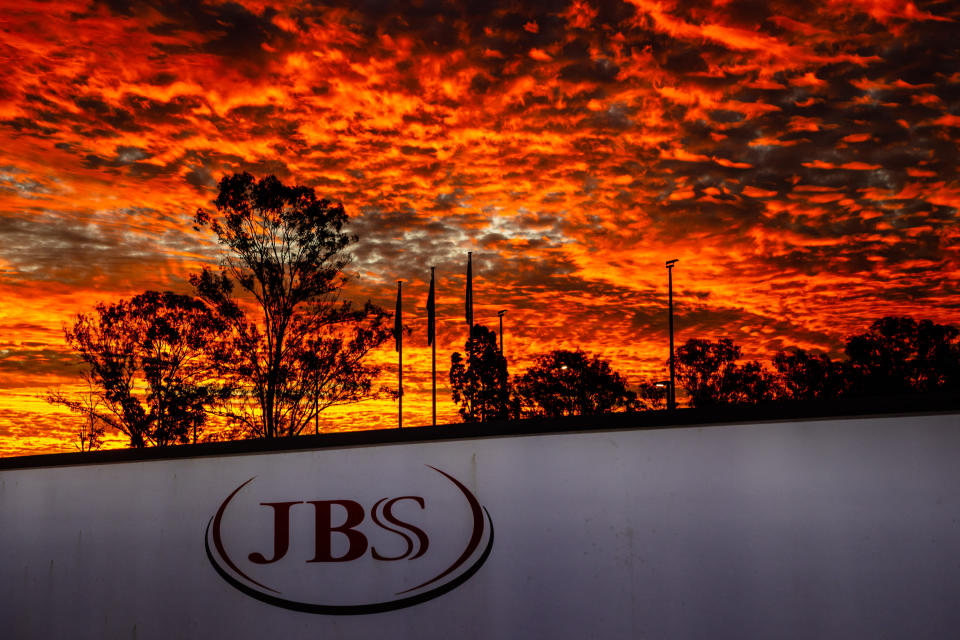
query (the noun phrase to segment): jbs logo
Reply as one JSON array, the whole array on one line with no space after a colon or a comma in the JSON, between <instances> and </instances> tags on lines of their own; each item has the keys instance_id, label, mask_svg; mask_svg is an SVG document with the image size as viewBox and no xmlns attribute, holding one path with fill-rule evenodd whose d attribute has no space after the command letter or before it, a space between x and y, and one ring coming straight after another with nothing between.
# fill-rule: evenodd
<instances>
[{"instance_id":1,"label":"jbs logo","mask_svg":"<svg viewBox=\"0 0 960 640\"><path fill-rule=\"evenodd\" d=\"M289 491L281 481L259 488L256 476L243 483L227 496L207 525L206 550L211 563L223 580L247 595L267 603L294 610L328 614L356 614L380 612L411 606L450 592L474 575L489 556L493 542L492 519L471 491L457 479L436 467L426 467L425 476L417 479L418 492L370 499L321 496L314 499L261 499L281 491Z\"/></svg>"},{"instance_id":2,"label":"jbs logo","mask_svg":"<svg viewBox=\"0 0 960 640\"><path fill-rule=\"evenodd\" d=\"M355 560L364 555L370 545L366 536L356 528L364 522L365 514L363 505L351 500L312 500L269 503L261 503L266 507L272 508L274 517L274 542L272 555L269 560L259 552L249 554L250 561L259 564L269 564L281 560L288 552L290 537L290 510L293 505L306 503L314 506L315 520L315 555L308 562L343 562ZM406 544L406 549L401 555L387 556L380 554L375 547L371 548L372 558L382 561L394 561L409 557L414 551L415 546L409 533L414 535L418 541L417 551L413 558L421 557L429 545L429 538L422 530L411 524L400 521L393 513L392 508L399 500L410 500L425 508L425 498L417 496L404 496L391 499L383 498L375 504L370 514L374 523L379 527L402 537ZM348 543L347 550L339 556L332 551L334 533L343 535ZM336 506L342 508L346 515L344 522L333 526L333 513ZM383 519L393 525L384 524Z\"/></svg>"}]
</instances>

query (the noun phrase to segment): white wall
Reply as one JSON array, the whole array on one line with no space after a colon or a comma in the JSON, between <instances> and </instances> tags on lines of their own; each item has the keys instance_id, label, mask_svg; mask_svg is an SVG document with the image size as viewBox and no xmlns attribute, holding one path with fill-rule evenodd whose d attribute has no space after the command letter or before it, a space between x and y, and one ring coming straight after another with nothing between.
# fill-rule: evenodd
<instances>
[{"instance_id":1,"label":"white wall","mask_svg":"<svg viewBox=\"0 0 960 640\"><path fill-rule=\"evenodd\" d=\"M6 638L545 638L956 638L960 623L960 415L938 415L493 438L160 461L0 471L0 634ZM424 508L409 500L397 502L394 515L429 534L430 547L420 559L377 562L368 554L350 563L307 563L314 553L314 508L306 502L291 506L290 550L283 560L261 567L249 561L249 552L272 552L273 510L260 502L354 500L368 510L380 497L422 496ZM427 464L459 480L487 511L478 548L458 571L476 564L495 531L488 559L463 584L431 600L394 611L354 616L296 612L254 599L222 579L207 557L208 525L230 493L254 477L228 504L221 519L225 551L245 576L273 589L272 596L293 601L346 605L394 600L397 592L443 570L463 551L474 523L469 502L455 485ZM374 526L367 518L358 528L386 556L404 552L403 538ZM345 552L345 537L334 533L335 553Z\"/></svg>"}]
</instances>

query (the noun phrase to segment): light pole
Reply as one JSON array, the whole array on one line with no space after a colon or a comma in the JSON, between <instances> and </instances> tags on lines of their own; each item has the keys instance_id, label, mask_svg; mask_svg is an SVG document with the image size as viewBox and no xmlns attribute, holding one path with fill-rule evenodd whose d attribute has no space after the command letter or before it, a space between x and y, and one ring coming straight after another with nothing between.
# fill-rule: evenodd
<instances>
[{"instance_id":1,"label":"light pole","mask_svg":"<svg viewBox=\"0 0 960 640\"><path fill-rule=\"evenodd\" d=\"M666 268L668 271L668 292L669 326L669 358L670 380L667 402L668 410L675 410L675 366L674 343L673 305L672 292L672 269L679 259L666 260Z\"/></svg>"},{"instance_id":2,"label":"light pole","mask_svg":"<svg viewBox=\"0 0 960 640\"><path fill-rule=\"evenodd\" d=\"M507 310L501 310L496 313L498 313L499 321L500 343L500 350L502 356L503 354L503 317Z\"/></svg>"}]
</instances>

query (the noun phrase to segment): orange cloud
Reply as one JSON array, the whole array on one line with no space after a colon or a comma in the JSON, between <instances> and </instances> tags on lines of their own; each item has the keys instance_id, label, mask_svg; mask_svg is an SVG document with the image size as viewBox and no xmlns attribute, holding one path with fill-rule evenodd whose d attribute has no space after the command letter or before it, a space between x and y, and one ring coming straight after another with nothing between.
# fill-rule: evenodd
<instances>
[{"instance_id":1,"label":"orange cloud","mask_svg":"<svg viewBox=\"0 0 960 640\"><path fill-rule=\"evenodd\" d=\"M446 380L450 355L466 338L460 308L465 251L474 250L479 318L490 324L507 308L506 342L511 371L520 374L538 353L562 346L602 353L633 382L663 377L664 259L677 257L678 338L732 336L758 359L791 345L837 352L844 337L884 314L911 314L950 322L958 283L957 216L960 198L954 155L960 137L957 7L878 1L794 3L632 1L624 5L574 0L548 12L532 2L481 8L447 2L429 15L402 3L366 11L362 5L244 2L139 5L122 10L85 2L22 3L5 11L0 64L0 328L0 451L58 451L70 434L64 418L36 399L46 388L77 383L60 326L95 303L162 287L189 292L186 276L219 258L211 239L192 230L191 214L212 201L219 177L240 170L306 184L346 205L357 235L346 296L391 307L394 280L408 280L415 336L406 352L407 423L425 423L429 415L429 363L421 316L430 264L440 273L440 419L456 419ZM331 430L394 425L395 404L373 401L329 413L322 427ZM392 350L374 356L390 367L384 384L397 374Z\"/></svg>"}]
</instances>

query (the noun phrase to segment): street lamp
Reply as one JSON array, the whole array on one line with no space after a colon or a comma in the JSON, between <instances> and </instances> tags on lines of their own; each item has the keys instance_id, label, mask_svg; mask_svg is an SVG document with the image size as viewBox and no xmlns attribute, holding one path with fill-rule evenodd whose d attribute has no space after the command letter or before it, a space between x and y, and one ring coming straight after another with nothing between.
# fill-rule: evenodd
<instances>
[{"instance_id":1,"label":"street lamp","mask_svg":"<svg viewBox=\"0 0 960 640\"><path fill-rule=\"evenodd\" d=\"M668 271L668 291L669 325L669 357L670 383L668 391L668 410L675 410L675 366L674 343L673 305L672 294L672 269L679 259L666 260L666 268Z\"/></svg>"}]
</instances>

